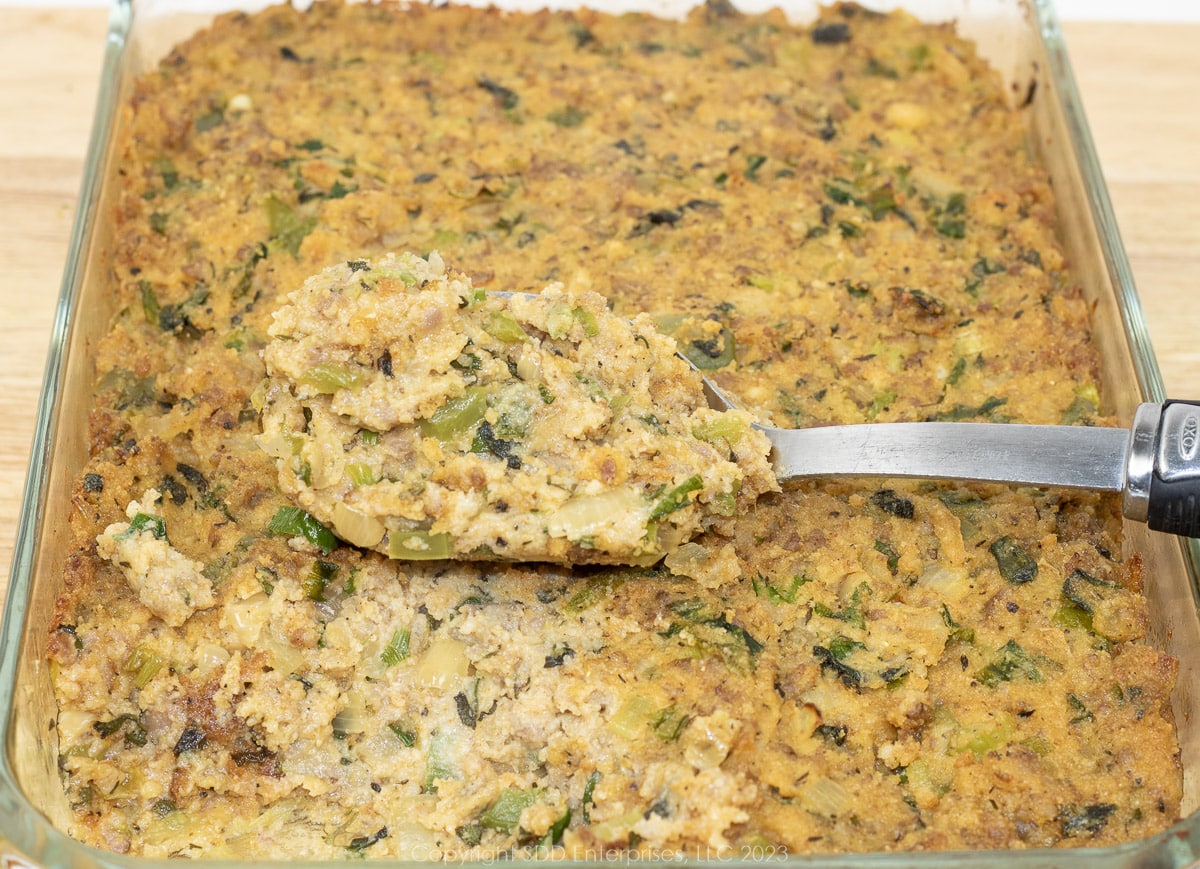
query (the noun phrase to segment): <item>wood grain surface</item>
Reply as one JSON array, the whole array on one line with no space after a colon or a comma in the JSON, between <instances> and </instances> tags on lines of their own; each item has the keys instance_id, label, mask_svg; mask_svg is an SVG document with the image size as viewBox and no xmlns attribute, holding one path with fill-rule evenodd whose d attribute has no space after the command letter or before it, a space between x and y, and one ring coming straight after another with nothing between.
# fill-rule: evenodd
<instances>
[{"instance_id":1,"label":"wood grain surface","mask_svg":"<svg viewBox=\"0 0 1200 869\"><path fill-rule=\"evenodd\" d=\"M7 582L42 376L88 138L105 41L106 11L98 9L0 7L0 600ZM1194 47L1200 40L1200 25L1071 22L1064 26L1070 55L1143 303L1168 392L1179 397L1200 397L1200 179L1200 110L1200 61Z\"/></svg>"}]
</instances>

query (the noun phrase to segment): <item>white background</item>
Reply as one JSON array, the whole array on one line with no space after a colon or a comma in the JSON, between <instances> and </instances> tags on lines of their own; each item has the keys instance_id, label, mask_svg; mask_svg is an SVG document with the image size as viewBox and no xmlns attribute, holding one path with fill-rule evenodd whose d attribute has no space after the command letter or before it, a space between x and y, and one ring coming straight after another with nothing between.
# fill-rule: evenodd
<instances>
[{"instance_id":1,"label":"white background","mask_svg":"<svg viewBox=\"0 0 1200 869\"><path fill-rule=\"evenodd\" d=\"M1055 0L1055 8L1060 18L1069 20L1186 21L1200 21L1200 0ZM29 6L108 6L108 0L0 0L0 5Z\"/></svg>"}]
</instances>

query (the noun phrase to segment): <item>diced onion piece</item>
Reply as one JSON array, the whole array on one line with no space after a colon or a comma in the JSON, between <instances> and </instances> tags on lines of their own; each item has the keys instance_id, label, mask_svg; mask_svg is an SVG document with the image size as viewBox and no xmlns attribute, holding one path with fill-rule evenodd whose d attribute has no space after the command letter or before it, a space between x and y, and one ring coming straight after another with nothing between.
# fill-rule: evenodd
<instances>
[{"instance_id":1,"label":"diced onion piece","mask_svg":"<svg viewBox=\"0 0 1200 869\"><path fill-rule=\"evenodd\" d=\"M333 508L333 526L338 536L355 546L371 548L380 543L386 531L385 527L381 521L351 508L339 502Z\"/></svg>"},{"instance_id":2,"label":"diced onion piece","mask_svg":"<svg viewBox=\"0 0 1200 869\"><path fill-rule=\"evenodd\" d=\"M250 648L256 645L270 612L270 599L263 593L259 592L243 600L229 603L226 607L222 619L222 626L233 633L243 647Z\"/></svg>"},{"instance_id":3,"label":"diced onion piece","mask_svg":"<svg viewBox=\"0 0 1200 869\"><path fill-rule=\"evenodd\" d=\"M828 778L821 777L806 783L801 794L801 801L806 809L826 818L834 818L844 815L854 802L854 797L840 783Z\"/></svg>"},{"instance_id":4,"label":"diced onion piece","mask_svg":"<svg viewBox=\"0 0 1200 869\"><path fill-rule=\"evenodd\" d=\"M60 752L66 750L94 732L92 726L96 719L94 713L78 710L64 710L59 713L57 723L60 742Z\"/></svg>"},{"instance_id":5,"label":"diced onion piece","mask_svg":"<svg viewBox=\"0 0 1200 869\"><path fill-rule=\"evenodd\" d=\"M335 716L332 722L332 728L335 733L350 734L364 733L366 729L367 717L365 700L360 692L351 689L345 696L346 704Z\"/></svg>"},{"instance_id":6,"label":"diced onion piece","mask_svg":"<svg viewBox=\"0 0 1200 869\"><path fill-rule=\"evenodd\" d=\"M573 497L556 510L547 520L547 528L550 535L576 541L592 538L608 528L612 528L631 516L640 517L637 524L644 527L648 511L646 503L631 487L618 487L593 495L582 495Z\"/></svg>"},{"instance_id":7,"label":"diced onion piece","mask_svg":"<svg viewBox=\"0 0 1200 869\"><path fill-rule=\"evenodd\" d=\"M416 682L421 686L436 689L456 688L470 673L470 661L467 656L465 643L451 637L443 637L436 640L421 654L415 669Z\"/></svg>"}]
</instances>

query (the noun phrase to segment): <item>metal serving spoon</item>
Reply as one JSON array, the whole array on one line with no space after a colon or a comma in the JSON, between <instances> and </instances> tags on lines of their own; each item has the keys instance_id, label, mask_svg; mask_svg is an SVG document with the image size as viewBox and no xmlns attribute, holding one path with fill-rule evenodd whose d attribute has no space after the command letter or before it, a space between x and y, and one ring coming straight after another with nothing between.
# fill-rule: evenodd
<instances>
[{"instance_id":1,"label":"metal serving spoon","mask_svg":"<svg viewBox=\"0 0 1200 869\"><path fill-rule=\"evenodd\" d=\"M787 430L755 423L772 443L772 465L779 479L846 476L902 477L1038 485L1120 492L1124 516L1147 523L1152 529L1190 537L1200 537L1200 402L1171 401L1139 405L1130 428L992 423L921 422L851 424ZM736 406L700 371L708 403L716 409L731 409Z\"/></svg>"},{"instance_id":2,"label":"metal serving spoon","mask_svg":"<svg viewBox=\"0 0 1200 869\"><path fill-rule=\"evenodd\" d=\"M1200 537L1200 402L1169 401L1139 405L1131 428L995 423L917 422L852 424L790 429L754 424L772 442L771 462L778 480L827 477L877 477L936 479L1062 487L1122 493L1122 514L1153 529L1188 537ZM683 352L676 352L700 375L709 407L725 411L738 407ZM488 294L503 297L532 294L489 290Z\"/></svg>"}]
</instances>

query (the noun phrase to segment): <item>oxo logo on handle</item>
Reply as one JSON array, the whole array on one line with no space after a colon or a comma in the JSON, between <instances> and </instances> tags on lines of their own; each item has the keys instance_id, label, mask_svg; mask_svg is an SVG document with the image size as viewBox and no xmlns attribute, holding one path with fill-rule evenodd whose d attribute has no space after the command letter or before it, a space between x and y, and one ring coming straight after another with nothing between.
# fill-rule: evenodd
<instances>
[{"instance_id":1,"label":"oxo logo on handle","mask_svg":"<svg viewBox=\"0 0 1200 869\"><path fill-rule=\"evenodd\" d=\"M1181 458L1187 461L1191 461L1195 458L1200 447L1200 416L1192 412L1184 419L1179 436L1178 447Z\"/></svg>"}]
</instances>

